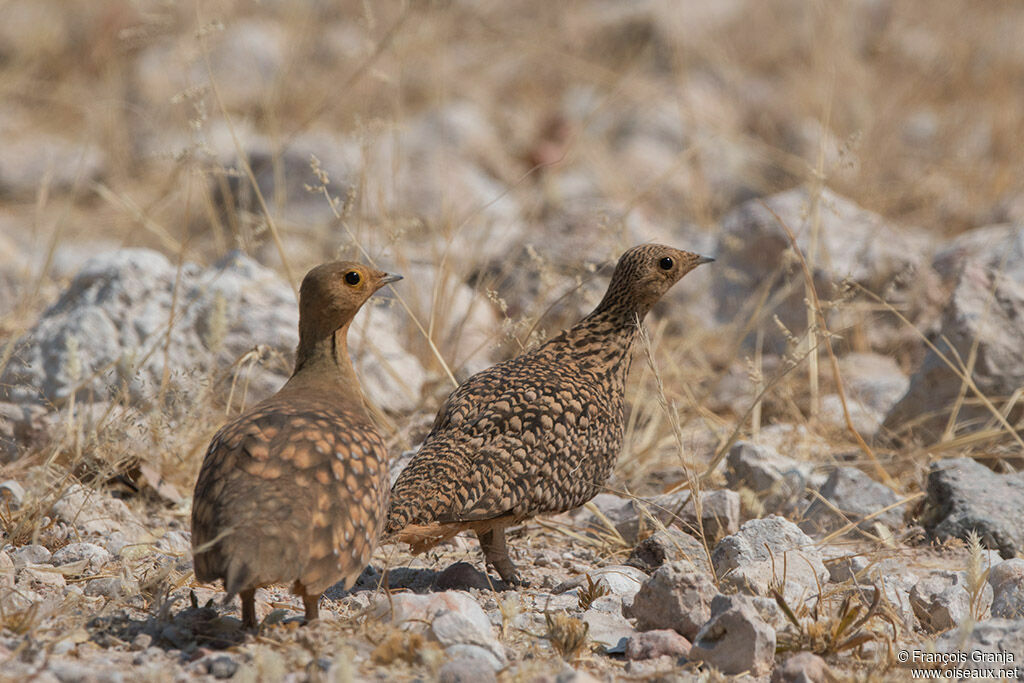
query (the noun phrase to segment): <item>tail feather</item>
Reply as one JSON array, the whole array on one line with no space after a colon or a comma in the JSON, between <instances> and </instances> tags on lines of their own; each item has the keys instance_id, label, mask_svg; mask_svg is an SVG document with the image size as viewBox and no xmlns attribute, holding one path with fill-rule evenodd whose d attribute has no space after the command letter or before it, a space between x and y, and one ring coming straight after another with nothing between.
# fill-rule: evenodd
<instances>
[{"instance_id":1,"label":"tail feather","mask_svg":"<svg viewBox=\"0 0 1024 683\"><path fill-rule=\"evenodd\" d=\"M385 536L393 536L410 525L423 525L433 523L443 512L450 512L455 506L455 488L463 479L467 466L464 455L450 444L441 444L428 442L422 447L409 464L399 475L392 489L388 517L384 530Z\"/></svg>"},{"instance_id":2,"label":"tail feather","mask_svg":"<svg viewBox=\"0 0 1024 683\"><path fill-rule=\"evenodd\" d=\"M255 577L248 563L235 555L229 562L224 577L224 586L230 600L235 594L253 587L255 581Z\"/></svg>"}]
</instances>

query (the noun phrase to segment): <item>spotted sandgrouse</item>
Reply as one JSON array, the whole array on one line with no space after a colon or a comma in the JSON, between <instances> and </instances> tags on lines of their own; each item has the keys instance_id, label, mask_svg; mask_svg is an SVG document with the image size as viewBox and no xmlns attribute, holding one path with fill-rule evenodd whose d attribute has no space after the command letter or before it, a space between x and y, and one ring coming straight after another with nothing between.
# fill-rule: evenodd
<instances>
[{"instance_id":1,"label":"spotted sandgrouse","mask_svg":"<svg viewBox=\"0 0 1024 683\"><path fill-rule=\"evenodd\" d=\"M334 262L315 267L302 281L299 299L299 338L294 373L279 392L219 429L208 448L195 488L192 513L192 538L196 578L206 583L222 578L229 600L237 593L241 594L243 623L248 629L256 626L254 593L259 586L287 582L303 600L307 622L317 618L321 592L338 581L353 582L365 566L379 538L387 507L387 453L383 440L368 417L360 387L348 354L347 334L355 313L377 289L401 277L349 262Z\"/></svg>"},{"instance_id":2,"label":"spotted sandgrouse","mask_svg":"<svg viewBox=\"0 0 1024 683\"><path fill-rule=\"evenodd\" d=\"M422 551L468 528L477 534L486 560L508 584L523 583L508 555L504 528L538 514L562 512L583 505L600 491L611 471L622 445L624 430L624 390L639 323L663 294L685 274L712 259L661 245L646 244L632 248L620 258L605 296L595 310L579 323L532 350L472 376L446 399L421 447L394 484L385 535L411 544L414 553Z\"/></svg>"}]
</instances>

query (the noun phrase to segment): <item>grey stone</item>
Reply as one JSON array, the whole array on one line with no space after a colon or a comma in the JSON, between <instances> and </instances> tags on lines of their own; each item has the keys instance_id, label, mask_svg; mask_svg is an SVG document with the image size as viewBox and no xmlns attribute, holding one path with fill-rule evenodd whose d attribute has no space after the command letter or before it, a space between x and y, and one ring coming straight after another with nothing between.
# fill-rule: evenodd
<instances>
[{"instance_id":1,"label":"grey stone","mask_svg":"<svg viewBox=\"0 0 1024 683\"><path fill-rule=\"evenodd\" d=\"M216 679L224 679L233 678L239 667L238 661L227 655L217 655L208 657L205 663L206 671Z\"/></svg>"},{"instance_id":2,"label":"grey stone","mask_svg":"<svg viewBox=\"0 0 1024 683\"><path fill-rule=\"evenodd\" d=\"M492 590L499 584L497 582L468 562L458 562L448 567L438 574L435 580L435 587L440 590L466 590L471 589Z\"/></svg>"},{"instance_id":3,"label":"grey stone","mask_svg":"<svg viewBox=\"0 0 1024 683\"><path fill-rule=\"evenodd\" d=\"M0 591L0 608L6 613L12 614L24 611L29 609L34 605L42 603L43 597L37 592L30 587L26 586L24 582L17 582L14 590L8 590Z\"/></svg>"},{"instance_id":4,"label":"grey stone","mask_svg":"<svg viewBox=\"0 0 1024 683\"><path fill-rule=\"evenodd\" d=\"M19 458L26 450L40 445L45 434L43 419L46 414L46 410L43 406L23 404L19 405L0 401L0 462L11 462Z\"/></svg>"},{"instance_id":5,"label":"grey stone","mask_svg":"<svg viewBox=\"0 0 1024 683\"><path fill-rule=\"evenodd\" d=\"M157 540L156 548L168 554L175 555L186 555L192 553L191 536L191 531L172 530L165 531Z\"/></svg>"},{"instance_id":6,"label":"grey stone","mask_svg":"<svg viewBox=\"0 0 1024 683\"><path fill-rule=\"evenodd\" d=\"M102 666L102 662L90 661L83 661L71 659L55 660L49 664L49 671L62 683L120 683L126 680L125 674L108 664L109 669Z\"/></svg>"},{"instance_id":7,"label":"grey stone","mask_svg":"<svg viewBox=\"0 0 1024 683\"><path fill-rule=\"evenodd\" d=\"M934 341L937 350L953 363L976 357L971 378L980 392L999 405L1024 385L1024 281L1016 281L978 263L970 262L961 270L956 286L943 314L939 331ZM942 437L961 390L962 380L935 351L930 348L920 366L911 378L908 390L887 415L882 428L890 437L911 439L927 443L935 442ZM977 430L994 419L993 414L977 401L974 392L968 388L965 402L959 406L954 427L960 433ZM1006 417L1010 425L1016 424L1024 410L1019 405Z\"/></svg>"},{"instance_id":8,"label":"grey stone","mask_svg":"<svg viewBox=\"0 0 1024 683\"><path fill-rule=\"evenodd\" d=\"M588 574L594 583L600 583L607 587L613 595L621 599L624 604L630 604L641 587L648 578L646 573L634 567L625 565L610 565L596 569Z\"/></svg>"},{"instance_id":9,"label":"grey stone","mask_svg":"<svg viewBox=\"0 0 1024 683\"><path fill-rule=\"evenodd\" d=\"M44 591L50 589L62 589L67 585L63 574L50 565L27 565L18 572L17 585L36 591Z\"/></svg>"},{"instance_id":10,"label":"grey stone","mask_svg":"<svg viewBox=\"0 0 1024 683\"><path fill-rule=\"evenodd\" d=\"M696 636L687 659L696 662L705 662L729 676L749 672L756 676L765 676L771 671L774 660L776 641L775 631L761 617L749 597L741 595L718 595L712 603L712 616Z\"/></svg>"},{"instance_id":11,"label":"grey stone","mask_svg":"<svg viewBox=\"0 0 1024 683\"><path fill-rule=\"evenodd\" d=\"M776 667L772 674L771 683L829 683L833 678L825 661L821 657L810 652L804 651L790 656L785 659L781 666Z\"/></svg>"},{"instance_id":12,"label":"grey stone","mask_svg":"<svg viewBox=\"0 0 1024 683\"><path fill-rule=\"evenodd\" d=\"M690 642L676 631L671 629L659 629L639 633L631 637L626 647L625 655L628 660L636 660L651 659L663 656L669 656L676 659L688 656L690 649Z\"/></svg>"},{"instance_id":13,"label":"grey stone","mask_svg":"<svg viewBox=\"0 0 1024 683\"><path fill-rule=\"evenodd\" d=\"M692 535L696 535L699 527L694 504L689 490L645 499L629 499L609 494L600 494L591 501L612 524L627 543L636 543L639 538L658 528L648 517L654 517L667 527L675 526ZM738 494L727 489L701 492L702 509L701 518L704 532L710 541L732 532L739 526L740 502ZM597 533L608 533L606 523L586 509L574 515L577 524L587 530L593 530Z\"/></svg>"},{"instance_id":14,"label":"grey stone","mask_svg":"<svg viewBox=\"0 0 1024 683\"><path fill-rule=\"evenodd\" d=\"M846 409L849 413L850 422L860 435L868 437L876 433L884 421L885 413L866 405L857 399L846 396ZM846 414L844 410L842 397L836 393L821 395L820 404L819 419L824 423L841 430L847 429Z\"/></svg>"},{"instance_id":15,"label":"grey stone","mask_svg":"<svg viewBox=\"0 0 1024 683\"><path fill-rule=\"evenodd\" d=\"M981 619L987 616L992 602L993 594L992 587L987 583L983 584L977 603L973 605L965 572L939 571L922 578L910 591L910 599L916 615L922 627L931 632L939 632L954 628L970 618Z\"/></svg>"},{"instance_id":16,"label":"grey stone","mask_svg":"<svg viewBox=\"0 0 1024 683\"><path fill-rule=\"evenodd\" d=\"M589 627L588 636L591 641L602 647L606 653L623 653L630 638L637 634L630 621L622 615L621 608L618 613L592 608L584 612L582 619Z\"/></svg>"},{"instance_id":17,"label":"grey stone","mask_svg":"<svg viewBox=\"0 0 1024 683\"><path fill-rule=\"evenodd\" d=\"M636 619L638 630L645 631L655 629L672 629L691 640L710 616L710 605L717 592L715 585L705 574L696 571L688 564L673 562L662 565L643 585L635 597L631 606L624 610L626 615Z\"/></svg>"},{"instance_id":18,"label":"grey stone","mask_svg":"<svg viewBox=\"0 0 1024 683\"><path fill-rule=\"evenodd\" d=\"M452 658L458 652L464 654L464 646L473 646L486 653L496 670L504 666L506 659L504 648L494 635L493 628L486 614L477 602L467 593L458 590L422 595L399 593L384 597L378 596L371 604L371 612L375 618L386 618L399 627L426 631L429 637L441 644Z\"/></svg>"},{"instance_id":19,"label":"grey stone","mask_svg":"<svg viewBox=\"0 0 1024 683\"><path fill-rule=\"evenodd\" d=\"M69 487L53 505L53 514L64 522L73 525L87 534L105 536L119 531L131 535L142 537L147 533L145 527L141 524L123 501L109 497L101 493L76 484Z\"/></svg>"},{"instance_id":20,"label":"grey stone","mask_svg":"<svg viewBox=\"0 0 1024 683\"><path fill-rule=\"evenodd\" d=\"M708 573L712 571L705 548L696 538L677 529L670 527L657 531L641 541L633 548L625 564L635 567L649 574L667 562L683 561L692 564L697 570Z\"/></svg>"},{"instance_id":21,"label":"grey stone","mask_svg":"<svg viewBox=\"0 0 1024 683\"><path fill-rule=\"evenodd\" d=\"M804 329L807 323L803 274L798 260L786 257L790 244L779 218L793 231L802 252L807 255L811 232L809 224L812 198L806 189L798 188L765 198L749 200L723 218L717 254L721 267L712 275L718 318L730 323L753 301L757 301L764 283L773 283L769 296L780 297L777 305L765 307L765 348L773 352L784 351L786 341L771 320L774 313L791 332ZM818 202L820 226L817 258L813 259L813 276L819 296L829 298L839 282L849 279L879 294L885 293L890 300L898 298L895 286L908 281L928 265L923 256L930 242L926 235L891 224L882 217L863 208L825 188ZM781 278L776 277L781 266Z\"/></svg>"},{"instance_id":22,"label":"grey stone","mask_svg":"<svg viewBox=\"0 0 1024 683\"><path fill-rule=\"evenodd\" d=\"M689 491L657 497L651 500L651 506L657 508L656 516L667 525L672 524L693 535L702 530L710 543L737 531L739 527L740 513L740 498L736 492L726 489L701 492L701 513L699 526L696 509Z\"/></svg>"},{"instance_id":23,"label":"grey stone","mask_svg":"<svg viewBox=\"0 0 1024 683\"><path fill-rule=\"evenodd\" d=\"M946 282L955 282L963 268L972 262L980 264L994 271L1000 271L1017 282L1024 283L1024 225L1001 224L976 228L958 235L940 248L933 257L933 266Z\"/></svg>"},{"instance_id":24,"label":"grey stone","mask_svg":"<svg viewBox=\"0 0 1024 683\"><path fill-rule=\"evenodd\" d=\"M51 561L52 555L50 551L42 545L36 544L31 544L17 548L10 552L11 558L15 566L20 568L27 565L38 564L46 564Z\"/></svg>"},{"instance_id":25,"label":"grey stone","mask_svg":"<svg viewBox=\"0 0 1024 683\"><path fill-rule=\"evenodd\" d=\"M853 400L870 409L884 415L905 393L909 385L909 380L893 357L874 353L858 352L851 352L839 359L840 373L843 380L848 398Z\"/></svg>"},{"instance_id":26,"label":"grey stone","mask_svg":"<svg viewBox=\"0 0 1024 683\"><path fill-rule=\"evenodd\" d=\"M1017 619L1024 619L1024 559L1014 558L1002 562L991 567L988 580L993 590L993 600L991 610L992 616L996 618Z\"/></svg>"},{"instance_id":27,"label":"grey stone","mask_svg":"<svg viewBox=\"0 0 1024 683\"><path fill-rule=\"evenodd\" d=\"M505 667L507 660L500 659L495 653L493 649L475 644L469 643L456 643L445 648L445 653L449 658L456 659L475 659L487 666L493 671L498 671Z\"/></svg>"},{"instance_id":28,"label":"grey stone","mask_svg":"<svg viewBox=\"0 0 1024 683\"><path fill-rule=\"evenodd\" d=\"M85 595L104 597L110 599L114 599L126 596L138 592L139 588L135 582L119 576L114 576L110 577L102 577L92 579L86 582L84 589Z\"/></svg>"},{"instance_id":29,"label":"grey stone","mask_svg":"<svg viewBox=\"0 0 1024 683\"><path fill-rule=\"evenodd\" d=\"M967 661L956 666L978 672L993 668L1006 669L1013 672L1012 676L1008 674L1006 678L1024 679L1024 619L1004 619L994 618L976 623L968 634L964 634L957 630L948 631L936 640L935 648L937 652L952 653L968 653ZM974 675L969 678L979 678L982 676ZM968 675L961 675L965 680Z\"/></svg>"},{"instance_id":30,"label":"grey stone","mask_svg":"<svg viewBox=\"0 0 1024 683\"><path fill-rule=\"evenodd\" d=\"M131 649L134 651L144 651L150 647L153 639L151 635L147 633L139 633L131 642Z\"/></svg>"},{"instance_id":31,"label":"grey stone","mask_svg":"<svg viewBox=\"0 0 1024 683\"><path fill-rule=\"evenodd\" d=\"M916 614L911 597L911 592L920 579L917 575L904 569L896 569L888 570L884 566L873 571L869 577L873 585L881 589L884 598L892 609L894 614L900 617L902 626L908 633L913 631L918 625ZM866 605L874 599L874 590L868 590L867 586L862 585L861 591Z\"/></svg>"},{"instance_id":32,"label":"grey stone","mask_svg":"<svg viewBox=\"0 0 1024 683\"><path fill-rule=\"evenodd\" d=\"M4 372L2 382L14 402L64 402L73 392L80 401L89 402L116 397L125 387L130 402L144 404L160 386L167 369L172 395L195 392L211 370L227 368L259 344L276 362L256 364L239 379L247 383L249 397L255 401L277 390L291 372L290 360L297 341L297 309L293 290L275 274L242 254L232 254L208 270L187 262L180 270L161 254L143 249L125 249L90 259L58 300L19 343L19 349ZM382 301L374 301L354 320L349 349L365 390L371 399L398 411L417 404L426 373L412 355L402 348L398 316ZM173 304L176 315L168 342L167 327ZM370 324L374 332L372 347L365 333ZM150 353L159 343L161 353Z\"/></svg>"},{"instance_id":33,"label":"grey stone","mask_svg":"<svg viewBox=\"0 0 1024 683\"><path fill-rule=\"evenodd\" d=\"M624 602L622 597L614 594L606 594L598 597L592 601L587 611L591 610L605 612L621 616L624 610Z\"/></svg>"},{"instance_id":34,"label":"grey stone","mask_svg":"<svg viewBox=\"0 0 1024 683\"><path fill-rule=\"evenodd\" d=\"M17 510L21 505L25 496L25 491L23 486L17 481L12 479L0 483L0 504L8 506L12 510Z\"/></svg>"},{"instance_id":35,"label":"grey stone","mask_svg":"<svg viewBox=\"0 0 1024 683\"><path fill-rule=\"evenodd\" d=\"M493 669L485 662L472 658L459 658L446 662L438 672L438 683L493 683L497 680Z\"/></svg>"},{"instance_id":36,"label":"grey stone","mask_svg":"<svg viewBox=\"0 0 1024 683\"><path fill-rule=\"evenodd\" d=\"M90 573L96 573L108 562L112 559L111 554L100 546L90 543L79 542L69 544L59 549L52 557L53 564L59 566L77 563L82 563L83 574L87 569Z\"/></svg>"},{"instance_id":37,"label":"grey stone","mask_svg":"<svg viewBox=\"0 0 1024 683\"><path fill-rule=\"evenodd\" d=\"M752 595L769 596L772 583L781 584L783 597L793 607L818 596L819 588L829 581L829 573L811 539L793 523L781 517L772 516L762 519L750 520L741 527L738 533L725 538L716 546L712 554L712 562L722 585Z\"/></svg>"},{"instance_id":38,"label":"grey stone","mask_svg":"<svg viewBox=\"0 0 1024 683\"><path fill-rule=\"evenodd\" d=\"M1024 528L1019 521L1024 518L1024 472L1000 475L970 458L940 460L932 464L928 475L926 509L922 522L926 529L939 540L954 538L966 539L971 529L978 533L984 546L998 551L1003 558L1009 559L1024 551Z\"/></svg>"},{"instance_id":39,"label":"grey stone","mask_svg":"<svg viewBox=\"0 0 1024 683\"><path fill-rule=\"evenodd\" d=\"M9 588L14 585L15 579L15 565L8 552L0 550L0 589Z\"/></svg>"},{"instance_id":40,"label":"grey stone","mask_svg":"<svg viewBox=\"0 0 1024 683\"><path fill-rule=\"evenodd\" d=\"M808 462L801 462L779 454L775 449L767 445L738 440L731 448L726 460L726 482L732 488L746 487L756 493L768 512L788 512L794 510L804 494L805 489L811 484L813 465Z\"/></svg>"},{"instance_id":41,"label":"grey stone","mask_svg":"<svg viewBox=\"0 0 1024 683\"><path fill-rule=\"evenodd\" d=\"M837 467L831 474L819 491L820 496L843 514L838 513L831 507L817 498L806 511L804 520L799 526L808 533L833 531L844 526L849 522L855 522L899 501L900 497L888 487L872 479L855 467ZM859 523L859 528L872 533L877 522L895 531L903 524L904 506L899 506Z\"/></svg>"}]
</instances>

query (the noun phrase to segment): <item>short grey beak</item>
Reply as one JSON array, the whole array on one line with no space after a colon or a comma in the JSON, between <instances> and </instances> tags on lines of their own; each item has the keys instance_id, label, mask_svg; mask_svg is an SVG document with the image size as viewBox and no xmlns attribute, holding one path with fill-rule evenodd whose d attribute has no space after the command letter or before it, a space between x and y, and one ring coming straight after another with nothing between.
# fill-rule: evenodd
<instances>
[{"instance_id":1,"label":"short grey beak","mask_svg":"<svg viewBox=\"0 0 1024 683\"><path fill-rule=\"evenodd\" d=\"M392 273L385 273L383 277L379 280L379 284L382 285L392 283L403 279L403 275Z\"/></svg>"},{"instance_id":2,"label":"short grey beak","mask_svg":"<svg viewBox=\"0 0 1024 683\"><path fill-rule=\"evenodd\" d=\"M701 256L697 259L696 264L699 265L709 263L716 261L711 257Z\"/></svg>"}]
</instances>

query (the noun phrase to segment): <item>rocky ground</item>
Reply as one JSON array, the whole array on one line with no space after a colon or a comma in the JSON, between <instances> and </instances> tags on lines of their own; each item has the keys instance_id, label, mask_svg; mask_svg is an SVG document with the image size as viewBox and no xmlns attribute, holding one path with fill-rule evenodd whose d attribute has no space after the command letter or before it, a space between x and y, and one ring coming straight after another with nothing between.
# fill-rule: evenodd
<instances>
[{"instance_id":1,"label":"rocky ground","mask_svg":"<svg viewBox=\"0 0 1024 683\"><path fill-rule=\"evenodd\" d=\"M905 680L914 664L951 669L951 676L1024 675L1024 177L1016 149L1024 135L1024 107L1011 85L1024 78L1020 4L992 1L965 14L957 2L848 0L821 7L786 1L518 3L198 3L8 0L0 27L0 527L0 680L77 681L142 679L534 681L748 679L783 681ZM208 440L222 421L275 390L287 377L296 340L295 284L310 265L336 257L370 260L407 278L364 308L352 329L352 355L399 471L428 429L436 408L457 382L572 323L598 302L615 257L631 244L652 240L714 256L717 262L690 275L652 312L630 381L626 445L607 490L579 511L532 521L511 532L512 553L530 586L512 591L484 571L474 539L462 538L416 558L403 547L382 546L352 592L327 591L318 623L302 627L298 600L278 588L258 591L259 634L240 632L237 607L192 576L188 522L192 486Z\"/></svg>"}]
</instances>

